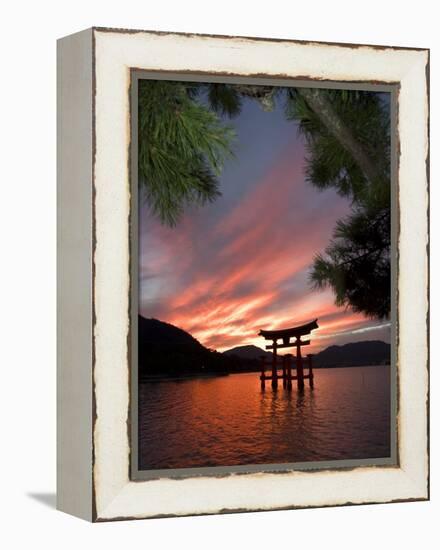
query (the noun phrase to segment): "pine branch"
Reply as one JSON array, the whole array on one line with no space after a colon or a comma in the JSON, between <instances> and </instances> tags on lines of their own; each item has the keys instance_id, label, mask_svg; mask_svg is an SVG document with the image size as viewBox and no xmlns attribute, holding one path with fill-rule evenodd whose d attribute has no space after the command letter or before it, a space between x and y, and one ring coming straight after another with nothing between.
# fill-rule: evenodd
<instances>
[{"instance_id":1,"label":"pine branch","mask_svg":"<svg viewBox=\"0 0 440 550\"><path fill-rule=\"evenodd\" d=\"M144 191L144 195L153 213L159 217L162 222L168 225L175 225L182 215L186 207L191 204L202 205L213 200L219 196L218 181L216 176L220 173L225 159L232 155L232 142L235 136L232 128L224 124L217 115L201 102L196 100L200 88L191 83L144 80L139 84L139 147L138 158L139 182Z\"/></svg>"},{"instance_id":2,"label":"pine branch","mask_svg":"<svg viewBox=\"0 0 440 550\"><path fill-rule=\"evenodd\" d=\"M357 140L348 127L342 120L335 111L331 103L328 99L324 91L314 88L298 88L297 93L304 98L313 110L316 115L327 129L341 144L352 156L363 172L366 178L372 183L377 180L380 176L375 166L362 146Z\"/></svg>"}]
</instances>

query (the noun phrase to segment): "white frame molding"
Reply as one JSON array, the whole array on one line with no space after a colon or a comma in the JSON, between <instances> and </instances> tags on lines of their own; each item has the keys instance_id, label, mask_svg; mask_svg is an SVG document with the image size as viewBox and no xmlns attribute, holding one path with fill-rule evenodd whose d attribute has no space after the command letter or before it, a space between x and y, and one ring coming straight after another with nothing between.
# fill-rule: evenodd
<instances>
[{"instance_id":1,"label":"white frame molding","mask_svg":"<svg viewBox=\"0 0 440 550\"><path fill-rule=\"evenodd\" d=\"M428 414L429 379L428 364L428 110L428 50L259 39L115 30L94 28L59 40L59 271L58 508L92 521L184 515L429 499ZM398 84L398 137L399 141L398 178L399 253L398 298L398 466L372 466L347 469L274 473L247 473L177 479L130 480L129 374L130 212L130 72L133 68L145 70L325 81Z\"/></svg>"}]
</instances>

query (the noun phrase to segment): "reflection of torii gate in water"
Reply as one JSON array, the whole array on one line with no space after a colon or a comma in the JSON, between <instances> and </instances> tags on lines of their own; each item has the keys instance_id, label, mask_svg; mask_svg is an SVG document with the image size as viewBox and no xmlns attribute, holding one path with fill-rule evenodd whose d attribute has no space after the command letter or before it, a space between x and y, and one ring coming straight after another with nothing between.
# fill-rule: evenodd
<instances>
[{"instance_id":1,"label":"reflection of torii gate in water","mask_svg":"<svg viewBox=\"0 0 440 550\"><path fill-rule=\"evenodd\" d=\"M261 383L261 388L264 389L266 380L272 380L272 388L276 389L278 385L278 378L281 377L283 381L283 388L292 389L292 380L297 380L297 386L301 391L304 387L304 379L309 379L309 385L313 388L312 354L307 355L309 371L308 375L304 375L303 364L303 359L301 353L301 347L310 344L310 340L301 340L301 336L309 335L311 331L318 328L317 318L315 320L307 324L286 329L274 330L260 330L259 335L263 337L267 340L271 340L273 344L265 346L267 350L272 350L272 371L271 375L265 375L266 361L265 357L263 360L262 372L260 377ZM279 348L296 347L296 357L289 354L279 357L276 355ZM296 364L296 375L292 375L292 359L294 359ZM278 365L281 358L282 376L278 376ZM294 337L294 341L289 340ZM277 342L282 339L282 343Z\"/></svg>"}]
</instances>

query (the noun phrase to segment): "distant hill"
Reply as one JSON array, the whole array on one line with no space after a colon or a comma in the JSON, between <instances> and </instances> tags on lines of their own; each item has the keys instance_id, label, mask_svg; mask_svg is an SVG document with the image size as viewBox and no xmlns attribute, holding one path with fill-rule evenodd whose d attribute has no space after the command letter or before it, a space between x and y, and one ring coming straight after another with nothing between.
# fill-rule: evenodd
<instances>
[{"instance_id":1,"label":"distant hill","mask_svg":"<svg viewBox=\"0 0 440 550\"><path fill-rule=\"evenodd\" d=\"M139 373L140 380L147 377L162 376L175 377L198 374L227 374L230 369L230 362L228 358L203 346L198 340L185 331L171 324L154 319L149 319L138 316L138 351Z\"/></svg>"},{"instance_id":2,"label":"distant hill","mask_svg":"<svg viewBox=\"0 0 440 550\"><path fill-rule=\"evenodd\" d=\"M313 365L318 368L329 367L335 367L358 366L384 364L389 364L390 360L390 345L381 341L373 340L344 344L346 345L333 345L314 355L313 361ZM235 359L260 360L262 355L269 358L273 355L254 345L248 345L244 346L239 346L225 351L223 354ZM307 351L306 347L303 351L305 355ZM291 352L295 352L294 347Z\"/></svg>"},{"instance_id":3,"label":"distant hill","mask_svg":"<svg viewBox=\"0 0 440 550\"><path fill-rule=\"evenodd\" d=\"M138 337L140 345L151 350L158 350L163 351L163 348L173 347L175 350L179 349L192 352L205 351L206 349L201 343L187 332L173 325L153 318L149 319L139 316L138 319Z\"/></svg>"},{"instance_id":4,"label":"distant hill","mask_svg":"<svg viewBox=\"0 0 440 550\"><path fill-rule=\"evenodd\" d=\"M336 345L330 346L314 356L313 361L313 365L317 367L332 367L355 366L385 364L389 364L390 360L390 344L376 340L344 344L340 346Z\"/></svg>"},{"instance_id":5,"label":"distant hill","mask_svg":"<svg viewBox=\"0 0 440 550\"><path fill-rule=\"evenodd\" d=\"M251 359L253 360L262 358L261 356L271 357L273 355L269 352L265 351L258 347L253 345L243 345L245 346L240 346L224 351L223 354L229 356L234 356L245 359Z\"/></svg>"},{"instance_id":6,"label":"distant hill","mask_svg":"<svg viewBox=\"0 0 440 550\"><path fill-rule=\"evenodd\" d=\"M313 365L317 367L331 367L354 366L385 364L390 362L390 345L384 342L373 340L344 344L346 345L333 345L314 355L313 361ZM256 346L250 345L240 346L225 351L223 354L233 358L237 358L251 360L258 360L264 355L269 358L273 355L269 352L267 352ZM304 348L303 354L306 354L308 348ZM294 347L291 353L295 352Z\"/></svg>"}]
</instances>

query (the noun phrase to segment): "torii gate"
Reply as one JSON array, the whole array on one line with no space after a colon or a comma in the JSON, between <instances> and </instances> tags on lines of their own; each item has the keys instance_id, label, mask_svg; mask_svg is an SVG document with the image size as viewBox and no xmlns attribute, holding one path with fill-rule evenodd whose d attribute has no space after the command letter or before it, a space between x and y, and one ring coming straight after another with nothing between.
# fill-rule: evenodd
<instances>
[{"instance_id":1,"label":"torii gate","mask_svg":"<svg viewBox=\"0 0 440 550\"><path fill-rule=\"evenodd\" d=\"M289 354L282 357L282 371L283 387L292 388L292 380L297 380L297 386L301 391L304 387L304 379L309 379L309 385L313 388L312 354L307 354L309 371L308 375L304 375L303 362L301 351L302 346L310 345L310 340L301 340L301 336L308 336L312 330L319 328L317 321L317 319L309 323L291 328L276 330L260 330L259 335L263 337L267 340L271 340L273 344L265 346L267 350L272 350L272 375L265 375L265 360L263 360L262 372L260 377L262 390L264 389L266 380L272 380L272 388L276 389L278 385L278 361L277 350L281 348L296 347L296 376L292 376L292 355ZM296 339L291 342L291 338ZM277 342L282 339L282 343Z\"/></svg>"}]
</instances>

